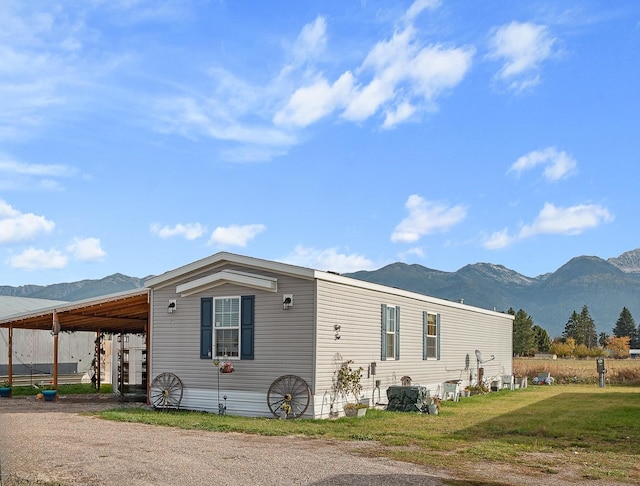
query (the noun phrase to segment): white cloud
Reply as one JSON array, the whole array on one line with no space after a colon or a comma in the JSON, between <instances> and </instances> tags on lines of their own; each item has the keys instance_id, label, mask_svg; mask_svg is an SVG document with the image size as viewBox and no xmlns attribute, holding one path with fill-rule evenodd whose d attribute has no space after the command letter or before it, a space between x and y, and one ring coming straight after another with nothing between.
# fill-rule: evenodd
<instances>
[{"instance_id":1,"label":"white cloud","mask_svg":"<svg viewBox=\"0 0 640 486\"><path fill-rule=\"evenodd\" d=\"M223 141L251 144L269 147L289 146L296 143L295 136L282 130L258 123L243 123L238 113L234 115L228 112L228 107L217 107L217 102L212 98L198 102L190 98L181 97L160 100L156 105L158 112L157 130L168 133L179 133L185 136L198 135L203 135Z\"/></svg>"},{"instance_id":2,"label":"white cloud","mask_svg":"<svg viewBox=\"0 0 640 486\"><path fill-rule=\"evenodd\" d=\"M326 271L334 271L340 273L349 273L362 270L370 270L374 269L374 265L372 261L362 255L356 254L341 253L338 248L318 249L300 246L296 246L293 252L284 258L283 261L290 264Z\"/></svg>"},{"instance_id":3,"label":"white cloud","mask_svg":"<svg viewBox=\"0 0 640 486\"><path fill-rule=\"evenodd\" d=\"M314 84L300 88L294 92L286 106L274 115L274 124L279 125L292 125L300 127L305 127L331 113L339 106L343 106L350 97L353 89L353 75L349 72L345 72L332 86L324 79L319 79Z\"/></svg>"},{"instance_id":4,"label":"white cloud","mask_svg":"<svg viewBox=\"0 0 640 486\"><path fill-rule=\"evenodd\" d=\"M0 173L25 175L34 176L63 177L67 177L75 175L77 171L75 168L59 164L30 164L18 162L0 154Z\"/></svg>"},{"instance_id":5,"label":"white cloud","mask_svg":"<svg viewBox=\"0 0 640 486\"><path fill-rule=\"evenodd\" d=\"M325 50L327 42L326 27L326 19L322 16L317 16L314 22L305 25L302 30L292 49L295 58L297 62L301 62L307 59L314 57Z\"/></svg>"},{"instance_id":6,"label":"white cloud","mask_svg":"<svg viewBox=\"0 0 640 486\"><path fill-rule=\"evenodd\" d=\"M402 252L400 252L399 256L401 260L404 260L408 258L406 257L414 257L423 258L425 257L425 253L423 249L418 247L414 247Z\"/></svg>"},{"instance_id":7,"label":"white cloud","mask_svg":"<svg viewBox=\"0 0 640 486\"><path fill-rule=\"evenodd\" d=\"M222 69L211 69L213 92L207 94L166 97L155 104L155 122L157 130L194 138L203 136L227 142L229 146L220 148L219 156L232 161L265 161L284 153L300 140L298 131L321 120L336 114L346 120L357 123L381 114L381 128L389 129L435 109L437 98L460 83L470 68L474 51L473 47L447 47L436 44L428 45L412 24L417 15L426 10L439 7L439 0L416 0L398 20L403 27L390 38L375 44L359 67L343 69L335 78L325 74L316 62L332 58L325 51L329 43L327 19L320 15L303 27L284 55L289 58L270 81L247 82Z\"/></svg>"},{"instance_id":8,"label":"white cloud","mask_svg":"<svg viewBox=\"0 0 640 486\"><path fill-rule=\"evenodd\" d=\"M400 32L396 32L390 40L378 42L369 53L359 71L361 75L372 72L370 81L361 88L354 88L354 94L342 114L343 118L352 121L362 121L382 110L386 116L384 127L389 128L404 120L418 108L425 110L432 110L437 97L460 83L470 68L474 49L469 47L459 48L448 48L438 45L423 46L417 36L417 31L411 25Z\"/></svg>"},{"instance_id":9,"label":"white cloud","mask_svg":"<svg viewBox=\"0 0 640 486\"><path fill-rule=\"evenodd\" d=\"M233 225L226 227L217 227L212 233L209 243L210 244L225 246L236 246L245 247L250 240L254 239L257 235L265 230L266 226L262 224L251 224L247 225Z\"/></svg>"},{"instance_id":10,"label":"white cloud","mask_svg":"<svg viewBox=\"0 0 640 486\"><path fill-rule=\"evenodd\" d=\"M385 120L383 124L383 128L391 128L400 123L410 118L416 111L416 107L408 102L404 102L397 106L395 111L390 110L386 112Z\"/></svg>"},{"instance_id":11,"label":"white cloud","mask_svg":"<svg viewBox=\"0 0 640 486\"><path fill-rule=\"evenodd\" d=\"M9 190L13 190L27 188L38 188L43 190L52 191L62 190L62 186L56 179L67 177L71 177L77 174L76 168L61 164L30 164L17 161L6 155L0 153L0 189Z\"/></svg>"},{"instance_id":12,"label":"white cloud","mask_svg":"<svg viewBox=\"0 0 640 486\"><path fill-rule=\"evenodd\" d=\"M99 238L88 238L82 239L78 238L74 238L73 242L68 245L66 249L68 253L71 253L74 259L82 261L102 261L106 254L106 252L101 248L101 244Z\"/></svg>"},{"instance_id":13,"label":"white cloud","mask_svg":"<svg viewBox=\"0 0 640 486\"><path fill-rule=\"evenodd\" d=\"M195 223L177 224L173 226L162 226L157 223L153 223L150 227L151 232L157 235L161 238L166 239L172 237L179 236L183 237L187 240L193 240L202 236L207 230L206 226L199 223Z\"/></svg>"},{"instance_id":14,"label":"white cloud","mask_svg":"<svg viewBox=\"0 0 640 486\"><path fill-rule=\"evenodd\" d=\"M13 268L30 271L44 269L60 269L66 267L69 258L59 251L54 249L47 251L41 249L29 248L18 255L11 256L6 262Z\"/></svg>"},{"instance_id":15,"label":"white cloud","mask_svg":"<svg viewBox=\"0 0 640 486\"><path fill-rule=\"evenodd\" d=\"M554 147L549 147L542 150L533 151L518 158L509 168L508 172L514 172L518 175L539 165L545 166L543 174L546 179L550 182L554 182L570 176L576 173L577 169L577 161L564 151L559 151Z\"/></svg>"},{"instance_id":16,"label":"white cloud","mask_svg":"<svg viewBox=\"0 0 640 486\"><path fill-rule=\"evenodd\" d=\"M423 11L427 9L434 9L440 6L441 2L440 0L415 0L409 8L405 14L405 22L411 22Z\"/></svg>"},{"instance_id":17,"label":"white cloud","mask_svg":"<svg viewBox=\"0 0 640 486\"><path fill-rule=\"evenodd\" d=\"M558 41L551 36L546 26L529 23L522 23L514 21L495 30L490 41L490 58L503 61L503 66L497 74L498 79L506 84L511 91L522 91L538 84L540 80L538 72L541 64L554 54L554 44Z\"/></svg>"},{"instance_id":18,"label":"white cloud","mask_svg":"<svg viewBox=\"0 0 640 486\"><path fill-rule=\"evenodd\" d=\"M511 237L507 228L494 233L482 243L485 249L499 249L507 247L518 241L538 235L548 234L569 235L577 235L606 223L613 221L614 217L607 208L596 204L584 204L567 207L558 207L551 203L546 203L535 219L530 225L522 225L517 235Z\"/></svg>"},{"instance_id":19,"label":"white cloud","mask_svg":"<svg viewBox=\"0 0 640 486\"><path fill-rule=\"evenodd\" d=\"M453 226L464 220L466 216L466 208L460 205L450 206L444 204L428 201L417 195L410 195L404 206L409 210L409 216L401 221L396 227L391 236L391 242L413 243L419 240L422 236L439 231L447 231Z\"/></svg>"},{"instance_id":20,"label":"white cloud","mask_svg":"<svg viewBox=\"0 0 640 486\"><path fill-rule=\"evenodd\" d=\"M576 235L605 223L613 221L613 215L605 208L599 205L593 204L569 206L565 208L556 206L550 203L545 203L545 205L531 225L526 225L522 227L519 233L519 238L525 238L540 234L555 234Z\"/></svg>"},{"instance_id":21,"label":"white cloud","mask_svg":"<svg viewBox=\"0 0 640 486\"><path fill-rule=\"evenodd\" d=\"M80 38L84 25L80 13L83 9L72 10L57 6L42 5L36 8L22 2L0 2L0 139L21 139L29 137L32 132L47 123L55 108L63 105L67 106L79 99L77 95L84 82L93 77L91 64L95 57L84 58L77 53L83 49L83 42Z\"/></svg>"},{"instance_id":22,"label":"white cloud","mask_svg":"<svg viewBox=\"0 0 640 486\"><path fill-rule=\"evenodd\" d=\"M41 234L50 233L55 228L55 223L46 219L44 216L39 216L32 213L23 213L15 209L3 200L0 199L0 244L20 242L32 239Z\"/></svg>"},{"instance_id":23,"label":"white cloud","mask_svg":"<svg viewBox=\"0 0 640 486\"><path fill-rule=\"evenodd\" d=\"M515 240L515 238L509 235L507 227L503 230L495 232L486 239L483 244L484 248L489 249L499 249L507 247L512 244Z\"/></svg>"}]
</instances>

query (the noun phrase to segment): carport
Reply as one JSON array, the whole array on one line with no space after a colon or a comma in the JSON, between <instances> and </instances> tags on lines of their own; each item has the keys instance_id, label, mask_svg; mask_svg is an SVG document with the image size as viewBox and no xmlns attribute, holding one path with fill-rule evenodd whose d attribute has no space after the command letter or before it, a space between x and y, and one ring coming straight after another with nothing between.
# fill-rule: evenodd
<instances>
[{"instance_id":1,"label":"carport","mask_svg":"<svg viewBox=\"0 0 640 486\"><path fill-rule=\"evenodd\" d=\"M0 319L0 328L8 328L8 380L11 385L13 381L13 349L13 329L25 329L50 331L52 335L53 357L53 387L58 390L58 336L60 332L73 332L78 331L95 332L98 339L104 332L115 335L136 334L149 335L150 305L150 289L144 288L73 302L66 304L43 308L33 311L4 317ZM146 339L147 356L149 356L149 339ZM100 382L100 369L97 373L98 387Z\"/></svg>"}]
</instances>

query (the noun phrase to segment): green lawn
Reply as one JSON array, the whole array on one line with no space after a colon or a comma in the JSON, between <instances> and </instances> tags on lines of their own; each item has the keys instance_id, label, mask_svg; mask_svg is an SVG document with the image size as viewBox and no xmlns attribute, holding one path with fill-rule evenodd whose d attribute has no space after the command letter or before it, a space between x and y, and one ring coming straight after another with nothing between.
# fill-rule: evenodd
<instances>
[{"instance_id":1,"label":"green lawn","mask_svg":"<svg viewBox=\"0 0 640 486\"><path fill-rule=\"evenodd\" d=\"M128 409L100 412L98 416L113 420L139 422L190 429L270 435L298 435L354 441L368 441L362 452L443 468L462 475L473 465L495 462L510 463L519 468L537 468L540 454L547 455L550 461L544 463L545 471L552 475L563 467L577 468L584 479L614 479L625 482L640 483L640 409L640 388L620 386L601 388L591 385L555 385L550 386L531 386L526 389L500 392L466 398L457 403L444 402L438 415L369 410L366 417L332 420L283 420L236 417L194 412L164 412L139 409Z\"/></svg>"},{"instance_id":2,"label":"green lawn","mask_svg":"<svg viewBox=\"0 0 640 486\"><path fill-rule=\"evenodd\" d=\"M90 383L79 384L59 385L58 390L58 395L61 396L73 394L86 394L97 393L94 387ZM12 388L12 396L29 396L36 395L41 392L40 388L29 386L17 386ZM112 385L102 385L101 388L100 393L112 393Z\"/></svg>"}]
</instances>

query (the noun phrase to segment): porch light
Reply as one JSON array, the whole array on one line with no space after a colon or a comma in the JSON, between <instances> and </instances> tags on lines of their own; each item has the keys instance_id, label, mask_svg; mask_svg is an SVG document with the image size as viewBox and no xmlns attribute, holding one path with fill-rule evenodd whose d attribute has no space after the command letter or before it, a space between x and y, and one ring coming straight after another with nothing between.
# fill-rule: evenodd
<instances>
[{"instance_id":1,"label":"porch light","mask_svg":"<svg viewBox=\"0 0 640 486\"><path fill-rule=\"evenodd\" d=\"M173 314L176 310L176 300L169 300L169 303L167 309L168 314Z\"/></svg>"},{"instance_id":2,"label":"porch light","mask_svg":"<svg viewBox=\"0 0 640 486\"><path fill-rule=\"evenodd\" d=\"M292 306L293 308L293 295L291 294L285 294L283 297L283 310L289 310Z\"/></svg>"}]
</instances>

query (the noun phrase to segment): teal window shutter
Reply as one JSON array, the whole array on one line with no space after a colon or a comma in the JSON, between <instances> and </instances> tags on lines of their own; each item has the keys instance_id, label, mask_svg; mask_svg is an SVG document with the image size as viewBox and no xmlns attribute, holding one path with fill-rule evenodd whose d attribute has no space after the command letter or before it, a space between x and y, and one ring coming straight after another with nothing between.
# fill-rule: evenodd
<instances>
[{"instance_id":1,"label":"teal window shutter","mask_svg":"<svg viewBox=\"0 0 640 486\"><path fill-rule=\"evenodd\" d=\"M200 359L212 359L213 327L213 298L201 298L200 327Z\"/></svg>"},{"instance_id":2,"label":"teal window shutter","mask_svg":"<svg viewBox=\"0 0 640 486\"><path fill-rule=\"evenodd\" d=\"M254 313L255 315L254 308L255 296L241 296L241 353L240 358L243 360L254 360Z\"/></svg>"},{"instance_id":3,"label":"teal window shutter","mask_svg":"<svg viewBox=\"0 0 640 486\"><path fill-rule=\"evenodd\" d=\"M386 360L386 342L387 312L387 308L386 304L382 304L381 309L381 360Z\"/></svg>"},{"instance_id":4,"label":"teal window shutter","mask_svg":"<svg viewBox=\"0 0 640 486\"><path fill-rule=\"evenodd\" d=\"M400 359L400 341L399 337L400 331L400 307L396 306L396 310L395 335L395 358L396 360Z\"/></svg>"}]
</instances>

